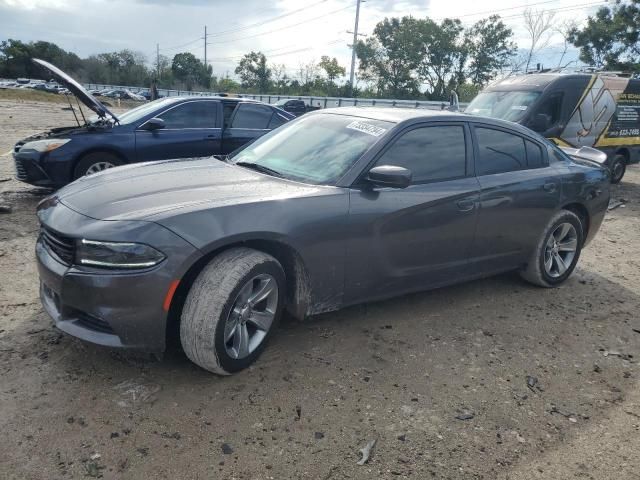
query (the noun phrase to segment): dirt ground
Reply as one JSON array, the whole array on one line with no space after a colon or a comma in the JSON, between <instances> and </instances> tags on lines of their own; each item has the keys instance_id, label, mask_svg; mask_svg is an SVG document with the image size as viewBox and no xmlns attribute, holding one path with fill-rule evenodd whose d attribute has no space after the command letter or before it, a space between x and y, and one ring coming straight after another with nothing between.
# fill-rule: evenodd
<instances>
[{"instance_id":1,"label":"dirt ground","mask_svg":"<svg viewBox=\"0 0 640 480\"><path fill-rule=\"evenodd\" d=\"M631 167L621 185L613 188L613 199L624 199L627 206L610 211L597 238L584 252L574 276L563 287L549 291L529 286L512 274L322 315L306 323L285 322L255 367L229 378L216 377L194 366L178 351L169 352L161 361L86 344L57 332L39 304L34 249L38 228L34 210L43 193L13 180L11 155L0 156L0 203L12 205L12 213L0 215L0 442L0 479L60 479L94 477L137 479L362 479L366 478L469 479L640 479L640 374L637 361L640 356L640 167ZM73 118L60 105L4 101L0 101L0 154L9 151L15 140ZM369 464L358 466L359 449L377 439Z\"/></svg>"}]
</instances>

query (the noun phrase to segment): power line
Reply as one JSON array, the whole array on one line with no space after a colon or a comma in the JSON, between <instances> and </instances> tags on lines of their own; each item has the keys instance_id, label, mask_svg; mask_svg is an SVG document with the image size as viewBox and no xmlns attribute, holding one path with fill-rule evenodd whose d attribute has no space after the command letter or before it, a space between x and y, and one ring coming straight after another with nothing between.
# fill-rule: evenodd
<instances>
[{"instance_id":1,"label":"power line","mask_svg":"<svg viewBox=\"0 0 640 480\"><path fill-rule=\"evenodd\" d=\"M171 47L166 47L161 49L161 51L176 50L195 43L202 40L203 37L199 37L191 41L184 44L178 45Z\"/></svg>"},{"instance_id":2,"label":"power line","mask_svg":"<svg viewBox=\"0 0 640 480\"><path fill-rule=\"evenodd\" d=\"M326 2L329 0L320 0L320 1L292 11L267 19L251 24L232 29L222 31L210 34L208 35L211 37L215 37L225 35L229 33L235 33L246 30L282 19L300 12L305 11L318 5Z\"/></svg>"},{"instance_id":3,"label":"power line","mask_svg":"<svg viewBox=\"0 0 640 480\"><path fill-rule=\"evenodd\" d=\"M337 39L321 44L316 44L311 46L303 47L297 47L294 45L289 45L285 47L281 47L274 50L260 51L266 55L269 54L269 58L284 56L299 52L312 50L320 46L329 46L343 42L343 39ZM236 56L223 57L219 57L208 60L212 63L222 63L227 61L231 61L240 59L244 57L244 55L234 55ZM294 50L273 54L270 53L281 50L289 48L294 48Z\"/></svg>"},{"instance_id":4,"label":"power line","mask_svg":"<svg viewBox=\"0 0 640 480\"><path fill-rule=\"evenodd\" d=\"M260 36L269 34L288 29L323 18L327 17L348 9L353 8L353 4L345 7L329 12L325 14L314 17L292 24L279 28L255 34L249 36L231 39L220 41L213 42L209 42L209 44L222 44L235 42L258 37Z\"/></svg>"}]
</instances>

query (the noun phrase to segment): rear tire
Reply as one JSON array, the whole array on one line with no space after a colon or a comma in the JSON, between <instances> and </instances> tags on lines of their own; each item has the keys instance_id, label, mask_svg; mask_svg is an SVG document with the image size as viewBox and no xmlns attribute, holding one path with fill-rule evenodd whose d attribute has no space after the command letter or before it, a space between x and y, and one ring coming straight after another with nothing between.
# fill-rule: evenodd
<instances>
[{"instance_id":1,"label":"rear tire","mask_svg":"<svg viewBox=\"0 0 640 480\"><path fill-rule=\"evenodd\" d=\"M547 288L551 288L560 285L570 276L578 262L584 240L583 226L578 216L572 212L563 210L553 216L547 225L525 269L520 272L522 278L535 285Z\"/></svg>"},{"instance_id":2,"label":"rear tire","mask_svg":"<svg viewBox=\"0 0 640 480\"><path fill-rule=\"evenodd\" d=\"M74 170L74 180L84 176L93 174L111 168L122 165L124 162L114 154L106 152L94 152L86 155L80 159Z\"/></svg>"},{"instance_id":3,"label":"rear tire","mask_svg":"<svg viewBox=\"0 0 640 480\"><path fill-rule=\"evenodd\" d=\"M616 154L613 159L610 166L611 178L611 184L617 184L621 181L625 174L626 170L627 161L625 156L621 154Z\"/></svg>"},{"instance_id":4,"label":"rear tire","mask_svg":"<svg viewBox=\"0 0 640 480\"><path fill-rule=\"evenodd\" d=\"M246 248L235 248L223 252L214 258L202 271L195 280L187 296L181 316L180 331L181 344L188 358L201 367L216 374L228 375L248 367L258 358L281 318L285 296L285 274L279 262L269 254ZM260 300L268 289L270 294Z\"/></svg>"}]
</instances>

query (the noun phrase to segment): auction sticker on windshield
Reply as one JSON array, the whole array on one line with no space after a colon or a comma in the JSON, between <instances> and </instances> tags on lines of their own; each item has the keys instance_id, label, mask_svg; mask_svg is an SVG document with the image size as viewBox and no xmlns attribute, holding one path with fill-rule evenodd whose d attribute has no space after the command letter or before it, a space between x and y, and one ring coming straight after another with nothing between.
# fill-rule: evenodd
<instances>
[{"instance_id":1,"label":"auction sticker on windshield","mask_svg":"<svg viewBox=\"0 0 640 480\"><path fill-rule=\"evenodd\" d=\"M385 133L386 129L364 122L360 121L354 121L345 127L347 128L355 130L377 137L378 137Z\"/></svg>"}]
</instances>

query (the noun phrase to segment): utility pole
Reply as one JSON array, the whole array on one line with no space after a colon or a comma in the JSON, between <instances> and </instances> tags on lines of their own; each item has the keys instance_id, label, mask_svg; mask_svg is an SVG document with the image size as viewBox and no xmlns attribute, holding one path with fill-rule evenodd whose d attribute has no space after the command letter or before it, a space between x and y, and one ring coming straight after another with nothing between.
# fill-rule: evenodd
<instances>
[{"instance_id":1,"label":"utility pole","mask_svg":"<svg viewBox=\"0 0 640 480\"><path fill-rule=\"evenodd\" d=\"M207 67L207 27L205 24L204 29L204 60L205 70Z\"/></svg>"},{"instance_id":2,"label":"utility pole","mask_svg":"<svg viewBox=\"0 0 640 480\"><path fill-rule=\"evenodd\" d=\"M357 0L357 4L355 22L353 42L352 49L352 54L350 76L350 81L351 93L353 96L354 86L354 82L356 50L356 46L358 38L358 29L359 17L360 5L362 0Z\"/></svg>"},{"instance_id":3,"label":"utility pole","mask_svg":"<svg viewBox=\"0 0 640 480\"><path fill-rule=\"evenodd\" d=\"M156 48L157 64L156 68L157 72L156 76L158 80L160 76L160 54L159 43L157 43Z\"/></svg>"}]
</instances>

